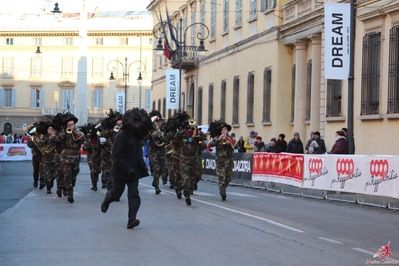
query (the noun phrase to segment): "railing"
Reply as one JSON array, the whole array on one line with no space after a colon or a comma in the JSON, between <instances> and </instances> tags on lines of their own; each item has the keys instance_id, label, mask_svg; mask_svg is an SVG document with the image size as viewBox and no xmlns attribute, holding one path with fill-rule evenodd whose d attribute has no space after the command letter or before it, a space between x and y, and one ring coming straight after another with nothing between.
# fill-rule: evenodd
<instances>
[{"instance_id":1,"label":"railing","mask_svg":"<svg viewBox=\"0 0 399 266\"><path fill-rule=\"evenodd\" d=\"M69 112L74 114L76 113L76 109L74 108L43 108L42 111L42 115L45 116L52 116L57 114L58 113L64 113Z\"/></svg>"},{"instance_id":2,"label":"railing","mask_svg":"<svg viewBox=\"0 0 399 266\"><path fill-rule=\"evenodd\" d=\"M181 63L182 61L182 69L186 69L187 70L195 67L198 61L198 56L197 47L195 46L186 46L184 50L182 52ZM179 68L179 52L177 49L172 55L172 61L171 59L172 64L172 68L177 69Z\"/></svg>"}]
</instances>

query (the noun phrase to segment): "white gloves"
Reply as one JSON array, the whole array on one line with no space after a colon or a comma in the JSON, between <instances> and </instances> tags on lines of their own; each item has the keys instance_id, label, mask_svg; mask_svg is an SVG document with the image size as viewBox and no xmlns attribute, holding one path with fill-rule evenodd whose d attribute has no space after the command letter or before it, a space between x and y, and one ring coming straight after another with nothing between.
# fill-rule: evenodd
<instances>
[{"instance_id":1,"label":"white gloves","mask_svg":"<svg viewBox=\"0 0 399 266\"><path fill-rule=\"evenodd\" d=\"M99 139L100 141L101 146L102 145L106 143L106 138L102 137L100 137Z\"/></svg>"}]
</instances>

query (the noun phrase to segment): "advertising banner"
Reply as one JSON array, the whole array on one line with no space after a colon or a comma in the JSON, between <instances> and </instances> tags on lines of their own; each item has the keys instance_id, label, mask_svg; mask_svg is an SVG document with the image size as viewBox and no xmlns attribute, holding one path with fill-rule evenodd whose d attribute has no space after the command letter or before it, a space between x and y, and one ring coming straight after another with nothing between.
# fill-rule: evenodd
<instances>
[{"instance_id":1,"label":"advertising banner","mask_svg":"<svg viewBox=\"0 0 399 266\"><path fill-rule=\"evenodd\" d=\"M347 80L349 76L350 58L350 36L351 12L350 3L331 3L327 2L324 3L325 15L324 47L325 65L325 78L330 79Z\"/></svg>"},{"instance_id":2,"label":"advertising banner","mask_svg":"<svg viewBox=\"0 0 399 266\"><path fill-rule=\"evenodd\" d=\"M179 104L180 86L179 81L180 83L180 74L178 69L166 69L166 109L179 109Z\"/></svg>"},{"instance_id":3,"label":"advertising banner","mask_svg":"<svg viewBox=\"0 0 399 266\"><path fill-rule=\"evenodd\" d=\"M252 181L262 181L273 182L302 187L303 169L304 156L295 154L285 153L274 153L261 152L257 153L253 153L252 168Z\"/></svg>"},{"instance_id":4,"label":"advertising banner","mask_svg":"<svg viewBox=\"0 0 399 266\"><path fill-rule=\"evenodd\" d=\"M399 181L398 177L399 167L399 158L396 156L380 156L376 155L372 156L362 155L353 156L347 155L306 155L304 165L304 177L303 188L338 191L399 198Z\"/></svg>"},{"instance_id":5,"label":"advertising banner","mask_svg":"<svg viewBox=\"0 0 399 266\"><path fill-rule=\"evenodd\" d=\"M17 144L0 144L0 161L15 161L32 160L32 158L31 149L25 144L19 144L15 143Z\"/></svg>"},{"instance_id":6,"label":"advertising banner","mask_svg":"<svg viewBox=\"0 0 399 266\"><path fill-rule=\"evenodd\" d=\"M120 91L116 92L116 111L117 111L123 114L125 110L125 92L123 91Z\"/></svg>"},{"instance_id":7,"label":"advertising banner","mask_svg":"<svg viewBox=\"0 0 399 266\"><path fill-rule=\"evenodd\" d=\"M252 175L251 169L252 153L235 153L233 158L234 162L234 165L232 173L232 178L239 179L251 180L251 173ZM207 151L202 151L202 173L205 174L212 175L216 176L216 160L215 162L216 157L214 153L211 153Z\"/></svg>"}]
</instances>

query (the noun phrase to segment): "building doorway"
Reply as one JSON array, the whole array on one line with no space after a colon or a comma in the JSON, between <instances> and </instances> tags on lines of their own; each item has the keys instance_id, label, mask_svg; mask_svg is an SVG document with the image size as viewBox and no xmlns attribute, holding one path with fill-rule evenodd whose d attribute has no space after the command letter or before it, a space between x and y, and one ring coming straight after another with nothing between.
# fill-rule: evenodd
<instances>
[{"instance_id":1,"label":"building doorway","mask_svg":"<svg viewBox=\"0 0 399 266\"><path fill-rule=\"evenodd\" d=\"M11 133L12 133L12 127L11 123L7 122L6 122L3 127L3 131L5 135L7 135Z\"/></svg>"}]
</instances>

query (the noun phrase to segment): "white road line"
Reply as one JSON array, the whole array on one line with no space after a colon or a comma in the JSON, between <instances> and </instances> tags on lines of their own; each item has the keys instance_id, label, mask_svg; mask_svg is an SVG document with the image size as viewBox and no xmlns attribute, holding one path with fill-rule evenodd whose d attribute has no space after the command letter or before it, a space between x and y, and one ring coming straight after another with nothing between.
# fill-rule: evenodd
<instances>
[{"instance_id":1,"label":"white road line","mask_svg":"<svg viewBox=\"0 0 399 266\"><path fill-rule=\"evenodd\" d=\"M257 196L247 194L234 192L227 192L227 195L232 195L240 197L249 197L256 198Z\"/></svg>"},{"instance_id":2,"label":"white road line","mask_svg":"<svg viewBox=\"0 0 399 266\"><path fill-rule=\"evenodd\" d=\"M218 208L231 212L239 214L266 222L273 225L286 229L299 233L303 233L305 232L301 230L269 219L262 217L254 215L244 212L236 210L226 207L216 204L211 203L201 200L195 198L191 198L192 201L196 201L204 204ZM175 194L174 192L164 191L167 193L171 194ZM143 184L139 184L142 186L151 187L151 186Z\"/></svg>"},{"instance_id":3,"label":"white road line","mask_svg":"<svg viewBox=\"0 0 399 266\"><path fill-rule=\"evenodd\" d=\"M359 248L352 248L352 249L366 254L374 256L372 255L376 254L374 252L370 252L370 251Z\"/></svg>"},{"instance_id":4,"label":"white road line","mask_svg":"<svg viewBox=\"0 0 399 266\"><path fill-rule=\"evenodd\" d=\"M196 191L195 190L194 195L203 196L217 196L219 195L204 192Z\"/></svg>"},{"instance_id":5,"label":"white road line","mask_svg":"<svg viewBox=\"0 0 399 266\"><path fill-rule=\"evenodd\" d=\"M344 244L341 242L333 239L321 237L316 237L318 238L325 241L332 243L339 244Z\"/></svg>"}]
</instances>

